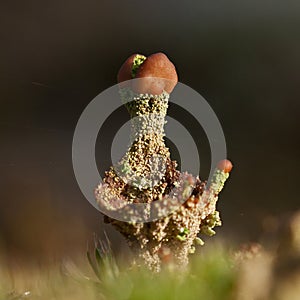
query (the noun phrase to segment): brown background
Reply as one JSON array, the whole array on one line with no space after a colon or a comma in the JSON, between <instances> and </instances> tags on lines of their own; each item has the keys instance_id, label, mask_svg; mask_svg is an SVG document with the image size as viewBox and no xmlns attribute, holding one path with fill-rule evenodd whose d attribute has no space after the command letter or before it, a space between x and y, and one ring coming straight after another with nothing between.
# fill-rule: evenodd
<instances>
[{"instance_id":1,"label":"brown background","mask_svg":"<svg viewBox=\"0 0 300 300\"><path fill-rule=\"evenodd\" d=\"M0 99L1 103L0 118L1 137L0 158L0 250L16 259L59 257L84 251L88 240L92 240L94 232L100 235L106 229L117 248L120 239L118 234L102 223L100 214L85 200L78 187L72 170L71 151L72 135L78 119L83 109L96 95L116 82L116 74L121 64L130 54L138 52L148 55L160 51L165 52L176 65L180 80L202 94L213 108L222 124L227 139L228 155L235 165L230 181L223 192L219 206L225 224L218 231L218 237L239 241L256 240L262 234L262 225L265 217L271 215L280 216L299 207L298 182L299 178L300 56L300 1L194 1L103 1L97 0L47 1L12 1L0 1ZM106 167L107 162L99 160Z\"/></svg>"}]
</instances>

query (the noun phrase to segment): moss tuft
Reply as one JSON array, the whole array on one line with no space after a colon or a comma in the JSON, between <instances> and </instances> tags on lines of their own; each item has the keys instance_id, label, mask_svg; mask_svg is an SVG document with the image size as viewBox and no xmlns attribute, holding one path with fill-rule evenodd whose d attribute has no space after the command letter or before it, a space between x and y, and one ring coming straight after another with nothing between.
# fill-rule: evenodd
<instances>
[{"instance_id":1,"label":"moss tuft","mask_svg":"<svg viewBox=\"0 0 300 300\"><path fill-rule=\"evenodd\" d=\"M146 59L146 57L142 55L138 54L134 57L132 68L132 78L135 78L137 71L142 64Z\"/></svg>"}]
</instances>

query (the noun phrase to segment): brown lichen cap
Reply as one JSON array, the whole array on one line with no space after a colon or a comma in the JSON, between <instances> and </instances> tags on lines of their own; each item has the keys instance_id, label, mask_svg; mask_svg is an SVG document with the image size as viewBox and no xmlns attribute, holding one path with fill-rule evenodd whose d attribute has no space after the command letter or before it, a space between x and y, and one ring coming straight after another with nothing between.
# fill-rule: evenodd
<instances>
[{"instance_id":1,"label":"brown lichen cap","mask_svg":"<svg viewBox=\"0 0 300 300\"><path fill-rule=\"evenodd\" d=\"M130 56L124 63L121 67L118 73L118 81L119 83L135 78L140 79L132 82L131 87L133 91L139 94L149 94L158 95L164 92L164 91L170 94L178 82L178 78L175 67L165 54L161 53L155 53L144 59L139 65L136 69L135 75L133 78L133 68L137 66L134 65L134 61L137 56L142 56L139 54L135 54ZM121 87L125 87L123 84Z\"/></svg>"},{"instance_id":2,"label":"brown lichen cap","mask_svg":"<svg viewBox=\"0 0 300 300\"><path fill-rule=\"evenodd\" d=\"M233 166L230 160L224 159L225 160L222 160L218 163L217 168L221 171L225 171L223 172L228 173L232 170Z\"/></svg>"}]
</instances>

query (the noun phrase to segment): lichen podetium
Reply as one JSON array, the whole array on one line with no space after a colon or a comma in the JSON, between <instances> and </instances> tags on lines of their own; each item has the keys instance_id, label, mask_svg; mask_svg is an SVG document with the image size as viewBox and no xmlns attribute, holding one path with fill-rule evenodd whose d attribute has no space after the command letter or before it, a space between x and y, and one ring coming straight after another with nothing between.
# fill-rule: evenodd
<instances>
[{"instance_id":1,"label":"lichen podetium","mask_svg":"<svg viewBox=\"0 0 300 300\"><path fill-rule=\"evenodd\" d=\"M197 235L203 233L210 236L215 234L214 227L222 225L216 206L218 195L228 177L232 167L230 161L226 160L220 162L216 168L211 182L208 187L206 182L188 173L182 173L176 169L177 163L171 160L169 150L165 144L165 139L164 125L167 112L169 96L177 82L177 74L174 66L163 53L156 53L147 58L143 55L135 54L129 57L120 69L118 76L120 87L120 96L131 116L131 145L121 160L106 173L103 182L97 187L95 192L97 203L103 210L122 214L123 220L109 216L105 216L105 222L113 225L127 240L130 247L136 252L136 264L143 262L153 271L159 272L164 265L170 265L180 268L185 268L188 263L188 256L195 251L195 245L204 243ZM144 204L142 212L127 208L128 204L140 204ZM129 80L135 78L139 80Z\"/></svg>"}]
</instances>

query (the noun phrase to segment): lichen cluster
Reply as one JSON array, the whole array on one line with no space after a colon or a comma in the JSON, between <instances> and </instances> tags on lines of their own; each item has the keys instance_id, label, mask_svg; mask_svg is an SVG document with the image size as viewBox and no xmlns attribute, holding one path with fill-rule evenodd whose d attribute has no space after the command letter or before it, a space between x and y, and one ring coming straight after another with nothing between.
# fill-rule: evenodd
<instances>
[{"instance_id":1,"label":"lichen cluster","mask_svg":"<svg viewBox=\"0 0 300 300\"><path fill-rule=\"evenodd\" d=\"M110 216L105 216L105 222L113 225L127 240L129 245L136 253L136 263L144 262L152 270L158 272L165 265L171 265L185 268L188 263L188 254L195 252L195 245L204 243L198 237L199 232L209 235L215 234L213 227L221 225L219 214L216 210L216 203L220 192L230 173L217 167L210 185L189 173L182 173L176 169L177 163L171 160L169 151L164 142L164 127L168 104L169 94L165 92L159 95L145 94L137 94L125 87L120 90L121 98L131 115L131 145L121 160L106 173L103 182L96 189L96 199L102 211L108 211ZM112 212L116 217L111 217Z\"/></svg>"}]
</instances>

